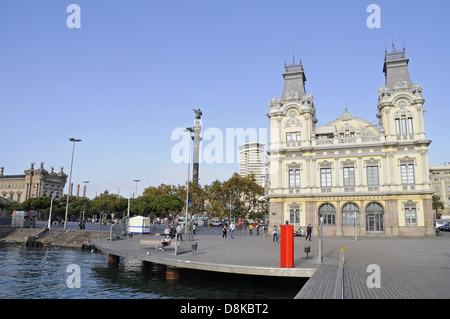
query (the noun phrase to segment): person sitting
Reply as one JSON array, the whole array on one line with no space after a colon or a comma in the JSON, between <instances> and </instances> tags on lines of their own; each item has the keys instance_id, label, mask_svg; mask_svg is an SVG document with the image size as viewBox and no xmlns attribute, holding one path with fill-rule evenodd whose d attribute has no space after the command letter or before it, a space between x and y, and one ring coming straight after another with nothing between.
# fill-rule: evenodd
<instances>
[{"instance_id":1,"label":"person sitting","mask_svg":"<svg viewBox=\"0 0 450 319\"><path fill-rule=\"evenodd\" d=\"M164 247L168 246L170 244L171 240L171 239L169 235L166 235L164 239L161 240L161 246L159 250L164 251Z\"/></svg>"}]
</instances>

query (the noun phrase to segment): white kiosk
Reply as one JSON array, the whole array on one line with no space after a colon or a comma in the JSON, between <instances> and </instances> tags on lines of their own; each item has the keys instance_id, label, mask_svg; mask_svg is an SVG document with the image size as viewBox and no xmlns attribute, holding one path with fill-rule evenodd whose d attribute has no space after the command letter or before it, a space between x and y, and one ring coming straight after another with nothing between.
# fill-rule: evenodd
<instances>
[{"instance_id":1,"label":"white kiosk","mask_svg":"<svg viewBox=\"0 0 450 319\"><path fill-rule=\"evenodd\" d=\"M150 219L147 217L139 216L135 216L137 217L130 218L129 225L129 233L149 234L150 232Z\"/></svg>"}]
</instances>

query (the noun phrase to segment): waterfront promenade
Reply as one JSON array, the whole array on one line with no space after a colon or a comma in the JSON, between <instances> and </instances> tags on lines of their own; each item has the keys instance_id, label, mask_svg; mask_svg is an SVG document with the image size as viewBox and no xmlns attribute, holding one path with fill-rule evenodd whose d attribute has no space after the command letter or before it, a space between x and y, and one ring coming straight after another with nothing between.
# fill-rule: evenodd
<instances>
[{"instance_id":1,"label":"waterfront promenade","mask_svg":"<svg viewBox=\"0 0 450 319\"><path fill-rule=\"evenodd\" d=\"M345 256L343 286L343 298L353 299L358 298L368 299L377 298L389 299L394 298L416 299L421 298L450 298L450 233L443 233L437 237L403 237L397 238L375 237L361 237L355 242L354 237L323 237L323 259L320 265L318 257L318 238L306 242L304 237L296 237L294 241L294 268L280 268L280 245L272 242L272 236L263 237L255 235L251 236L242 230L237 232L234 239L222 238L220 229L216 228L199 227L195 239L198 244L197 254L187 253L175 256L173 249L158 251L151 247L138 247L139 239L148 237L161 238L149 235L135 235L132 240L127 239L110 242L106 239L98 239L93 242L98 248L108 254L150 262L180 269L184 268L251 275L294 277L311 277L295 298L334 298L337 266L339 262L340 248L344 247ZM366 270L367 266L372 264L378 265L381 269L381 288L369 288L365 285L369 274ZM321 266L321 272L327 266L326 277L313 276ZM305 244L311 245L311 252L307 259L303 249ZM157 229L151 232L163 232Z\"/></svg>"}]
</instances>

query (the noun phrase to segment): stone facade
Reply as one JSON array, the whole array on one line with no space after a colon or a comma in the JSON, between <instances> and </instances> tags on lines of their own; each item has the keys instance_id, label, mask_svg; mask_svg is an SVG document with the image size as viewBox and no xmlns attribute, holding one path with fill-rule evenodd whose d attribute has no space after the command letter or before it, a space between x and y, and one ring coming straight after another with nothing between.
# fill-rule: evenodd
<instances>
[{"instance_id":1,"label":"stone facade","mask_svg":"<svg viewBox=\"0 0 450 319\"><path fill-rule=\"evenodd\" d=\"M59 172L55 174L53 166L50 168L50 172L44 169L44 162L41 162L40 169L34 169L34 163L32 163L30 168L24 171L25 175L4 175L4 168L0 167L0 196L18 202L22 202L31 197L44 196L55 196L55 198L59 198L63 196L63 190L67 180L67 175L63 172L63 168L61 166Z\"/></svg>"},{"instance_id":2,"label":"stone facade","mask_svg":"<svg viewBox=\"0 0 450 319\"><path fill-rule=\"evenodd\" d=\"M432 190L430 186L428 162L428 145L432 142L426 139L423 118L423 99L420 85L411 82L407 66L409 61L405 56L405 51L394 50L385 54L384 71L386 79L385 86L378 89L377 126L353 115L346 109L333 121L323 126L317 126L316 112L313 94L306 95L305 84L306 79L302 64L293 63L285 66L284 79L285 83L282 98L274 98L269 102L270 135L268 181L268 189L270 224L277 225L287 222L304 228L310 223L313 227L313 234L318 235L319 217L323 217L325 236L352 236L356 233L360 236L433 236L431 202Z\"/></svg>"},{"instance_id":3,"label":"stone facade","mask_svg":"<svg viewBox=\"0 0 450 319\"><path fill-rule=\"evenodd\" d=\"M445 206L445 210L441 211L443 215L450 215L450 163L445 162L438 166L430 166L430 174L431 188L434 194L438 195Z\"/></svg>"}]
</instances>

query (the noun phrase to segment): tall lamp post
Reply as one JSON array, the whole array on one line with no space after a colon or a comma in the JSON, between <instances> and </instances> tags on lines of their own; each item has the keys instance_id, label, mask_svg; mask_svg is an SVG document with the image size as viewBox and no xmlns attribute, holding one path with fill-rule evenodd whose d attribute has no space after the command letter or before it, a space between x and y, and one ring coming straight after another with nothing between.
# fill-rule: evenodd
<instances>
[{"instance_id":1,"label":"tall lamp post","mask_svg":"<svg viewBox=\"0 0 450 319\"><path fill-rule=\"evenodd\" d=\"M138 197L137 194L137 183L141 181L137 179L134 179L136 180L132 180L136 183L136 197ZM134 196L133 197L134 199Z\"/></svg>"},{"instance_id":2,"label":"tall lamp post","mask_svg":"<svg viewBox=\"0 0 450 319\"><path fill-rule=\"evenodd\" d=\"M75 144L77 142L81 142L81 139L70 138L69 141L73 142L73 147L71 165L69 179L69 189L70 189L72 173L73 161L74 156ZM66 209L64 225L64 229L68 228L67 227L68 208L69 206L69 197L70 193L68 190L66 205Z\"/></svg>"}]
</instances>

